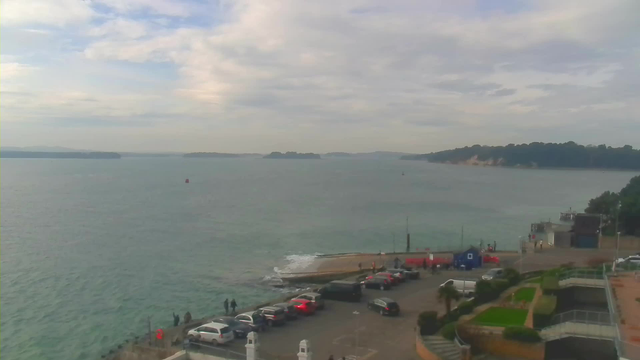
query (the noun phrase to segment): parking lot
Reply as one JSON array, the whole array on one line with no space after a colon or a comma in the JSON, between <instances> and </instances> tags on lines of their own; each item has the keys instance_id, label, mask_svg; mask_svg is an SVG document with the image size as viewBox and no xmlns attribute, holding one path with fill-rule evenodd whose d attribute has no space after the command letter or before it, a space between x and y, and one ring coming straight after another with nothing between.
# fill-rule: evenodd
<instances>
[{"instance_id":1,"label":"parking lot","mask_svg":"<svg viewBox=\"0 0 640 360\"><path fill-rule=\"evenodd\" d=\"M368 289L363 290L363 298L359 303L355 303L326 300L326 308L309 317L302 316L297 320L289 321L284 325L271 328L267 331L259 333L259 357L263 359L297 359L298 344L304 339L311 341L312 350L315 359L326 359L332 354L336 360L342 357L364 359L416 359L414 330L418 314L422 311L429 310L444 311L444 305L437 302L436 297L437 287L450 277L457 276L458 271L447 271L434 276L423 273L420 280L408 280L388 291ZM367 309L367 301L378 297L389 297L397 301L402 309L398 317L382 316L378 313ZM245 353L245 341L238 339L232 343L220 347L239 353ZM486 269L470 272L465 272L465 276L480 276Z\"/></svg>"}]
</instances>

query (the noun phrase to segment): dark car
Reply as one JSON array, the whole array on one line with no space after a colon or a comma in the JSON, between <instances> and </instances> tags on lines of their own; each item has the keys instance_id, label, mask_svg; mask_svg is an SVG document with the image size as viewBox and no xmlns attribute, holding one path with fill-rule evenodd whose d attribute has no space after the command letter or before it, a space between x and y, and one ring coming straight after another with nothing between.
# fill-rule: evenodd
<instances>
[{"instance_id":1,"label":"dark car","mask_svg":"<svg viewBox=\"0 0 640 360\"><path fill-rule=\"evenodd\" d=\"M378 298L368 302L368 309L378 312L382 315L398 315L400 311L399 305L393 300L389 298Z\"/></svg>"},{"instance_id":2,"label":"dark car","mask_svg":"<svg viewBox=\"0 0 640 360\"><path fill-rule=\"evenodd\" d=\"M391 270L387 270L386 272L397 278L400 283L405 282L408 276L407 275L405 270L403 269L389 269Z\"/></svg>"},{"instance_id":3,"label":"dark car","mask_svg":"<svg viewBox=\"0 0 640 360\"><path fill-rule=\"evenodd\" d=\"M383 277L375 277L375 276L361 282L362 286L366 288L378 289L383 290L388 290L391 288L391 284L389 280L387 278Z\"/></svg>"},{"instance_id":4,"label":"dark car","mask_svg":"<svg viewBox=\"0 0 640 360\"><path fill-rule=\"evenodd\" d=\"M285 318L288 320L294 320L298 318L298 312L295 307L295 306L289 303L276 303L278 304L273 304L274 307L278 307L283 309L285 313Z\"/></svg>"},{"instance_id":5,"label":"dark car","mask_svg":"<svg viewBox=\"0 0 640 360\"><path fill-rule=\"evenodd\" d=\"M405 274L406 275L408 279L419 279L420 277L420 272L416 270L412 270L414 269L412 267L404 266Z\"/></svg>"},{"instance_id":6,"label":"dark car","mask_svg":"<svg viewBox=\"0 0 640 360\"><path fill-rule=\"evenodd\" d=\"M272 306L268 306L259 309L260 314L265 317L266 321L269 326L278 325L284 324L286 320L285 313L284 309L278 307Z\"/></svg>"},{"instance_id":7,"label":"dark car","mask_svg":"<svg viewBox=\"0 0 640 360\"><path fill-rule=\"evenodd\" d=\"M232 317L224 316L226 317L221 317L215 318L210 322L225 324L233 331L235 338L245 338L252 330L251 326L239 321Z\"/></svg>"},{"instance_id":8,"label":"dark car","mask_svg":"<svg viewBox=\"0 0 640 360\"><path fill-rule=\"evenodd\" d=\"M350 301L359 302L362 296L362 291L361 286L358 282L348 281L331 281L331 282L322 287L317 292L322 295L325 299L333 300Z\"/></svg>"}]
</instances>

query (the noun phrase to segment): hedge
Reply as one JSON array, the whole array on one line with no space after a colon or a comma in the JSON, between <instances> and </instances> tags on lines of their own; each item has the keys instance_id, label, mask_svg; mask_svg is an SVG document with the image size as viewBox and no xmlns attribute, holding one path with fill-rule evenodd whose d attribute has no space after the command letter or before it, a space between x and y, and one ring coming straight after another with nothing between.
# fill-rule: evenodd
<instances>
[{"instance_id":1,"label":"hedge","mask_svg":"<svg viewBox=\"0 0 640 360\"><path fill-rule=\"evenodd\" d=\"M503 331L503 338L510 340L512 340L530 343L536 343L542 340L539 334L536 330L530 328L524 327L506 327Z\"/></svg>"},{"instance_id":2,"label":"hedge","mask_svg":"<svg viewBox=\"0 0 640 360\"><path fill-rule=\"evenodd\" d=\"M510 286L513 286L517 284L521 281L521 277L520 273L516 270L512 268L506 268L504 271L504 278L509 282Z\"/></svg>"},{"instance_id":3,"label":"hedge","mask_svg":"<svg viewBox=\"0 0 640 360\"><path fill-rule=\"evenodd\" d=\"M475 293L475 298L476 304L480 304L488 302L493 300L497 298L496 290L493 286L491 282L486 280L480 280L476 282Z\"/></svg>"},{"instance_id":4,"label":"hedge","mask_svg":"<svg viewBox=\"0 0 640 360\"><path fill-rule=\"evenodd\" d=\"M553 294L556 291L560 289L559 282L557 277L552 275L545 275L542 280L541 285L541 290L542 288L544 294L549 295Z\"/></svg>"},{"instance_id":5,"label":"hedge","mask_svg":"<svg viewBox=\"0 0 640 360\"><path fill-rule=\"evenodd\" d=\"M460 303L457 307L457 309L460 314L461 315L465 315L470 314L473 310L475 306L474 302L472 301L467 300Z\"/></svg>"},{"instance_id":6,"label":"hedge","mask_svg":"<svg viewBox=\"0 0 640 360\"><path fill-rule=\"evenodd\" d=\"M436 333L439 328L437 315L437 311L424 311L419 314L417 323L420 328L421 335L432 335Z\"/></svg>"},{"instance_id":7,"label":"hedge","mask_svg":"<svg viewBox=\"0 0 640 360\"><path fill-rule=\"evenodd\" d=\"M454 339L456 335L456 328L457 322L451 322L447 324L446 324L440 331L441 336L449 340L454 340Z\"/></svg>"},{"instance_id":8,"label":"hedge","mask_svg":"<svg viewBox=\"0 0 640 360\"><path fill-rule=\"evenodd\" d=\"M493 280L491 281L492 285L496 292L495 296L496 298L505 290L510 287L510 284L508 280L504 279L496 279L498 280Z\"/></svg>"},{"instance_id":9,"label":"hedge","mask_svg":"<svg viewBox=\"0 0 640 360\"><path fill-rule=\"evenodd\" d=\"M533 324L535 328L541 328L549 325L551 319L555 311L557 303L557 297L552 295L542 295L538 300L533 310Z\"/></svg>"}]
</instances>

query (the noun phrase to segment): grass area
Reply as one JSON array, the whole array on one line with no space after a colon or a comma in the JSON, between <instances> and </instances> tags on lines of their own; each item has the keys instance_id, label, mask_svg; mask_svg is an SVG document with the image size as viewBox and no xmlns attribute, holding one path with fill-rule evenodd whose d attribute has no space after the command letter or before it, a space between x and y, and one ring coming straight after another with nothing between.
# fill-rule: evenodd
<instances>
[{"instance_id":1,"label":"grass area","mask_svg":"<svg viewBox=\"0 0 640 360\"><path fill-rule=\"evenodd\" d=\"M534 297L536 292L536 288L530 287L526 287L519 289L515 294L513 298L514 301L518 302L527 301L525 302L530 302L532 301Z\"/></svg>"},{"instance_id":2,"label":"grass area","mask_svg":"<svg viewBox=\"0 0 640 360\"><path fill-rule=\"evenodd\" d=\"M526 309L518 309L495 307L491 307L476 316L472 321L474 323L479 325L500 327L513 326L523 326L527 318L528 310Z\"/></svg>"},{"instance_id":3,"label":"grass area","mask_svg":"<svg viewBox=\"0 0 640 360\"><path fill-rule=\"evenodd\" d=\"M525 283L533 283L540 284L542 281L542 277L534 277L536 278L532 278L525 281Z\"/></svg>"}]
</instances>

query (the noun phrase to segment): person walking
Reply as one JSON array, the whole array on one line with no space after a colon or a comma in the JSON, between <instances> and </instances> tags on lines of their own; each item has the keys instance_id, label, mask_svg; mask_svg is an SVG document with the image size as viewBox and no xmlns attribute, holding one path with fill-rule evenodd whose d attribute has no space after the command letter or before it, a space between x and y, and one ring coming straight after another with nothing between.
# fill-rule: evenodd
<instances>
[{"instance_id":1,"label":"person walking","mask_svg":"<svg viewBox=\"0 0 640 360\"><path fill-rule=\"evenodd\" d=\"M428 270L427 269L427 261L425 257L423 260L422 266L424 271Z\"/></svg>"},{"instance_id":2,"label":"person walking","mask_svg":"<svg viewBox=\"0 0 640 360\"><path fill-rule=\"evenodd\" d=\"M372 268L371 266L372 273L375 273L375 267L376 269L375 265L375 261L372 262Z\"/></svg>"},{"instance_id":3,"label":"person walking","mask_svg":"<svg viewBox=\"0 0 640 360\"><path fill-rule=\"evenodd\" d=\"M358 267L361 272L362 268L362 263L360 262L359 261L358 266Z\"/></svg>"},{"instance_id":4,"label":"person walking","mask_svg":"<svg viewBox=\"0 0 640 360\"><path fill-rule=\"evenodd\" d=\"M231 301L230 305L232 310L232 314L235 314L237 306L237 304L235 299L234 297Z\"/></svg>"},{"instance_id":5,"label":"person walking","mask_svg":"<svg viewBox=\"0 0 640 360\"><path fill-rule=\"evenodd\" d=\"M184 316L184 319L183 320L185 324L188 324L192 319L192 317L189 311L187 311Z\"/></svg>"},{"instance_id":6,"label":"person walking","mask_svg":"<svg viewBox=\"0 0 640 360\"><path fill-rule=\"evenodd\" d=\"M174 313L173 312L174 327L179 325L180 319L179 315L178 315Z\"/></svg>"},{"instance_id":7,"label":"person walking","mask_svg":"<svg viewBox=\"0 0 640 360\"><path fill-rule=\"evenodd\" d=\"M225 311L225 315L228 315L229 307L229 301L227 297L223 303L223 304Z\"/></svg>"}]
</instances>

